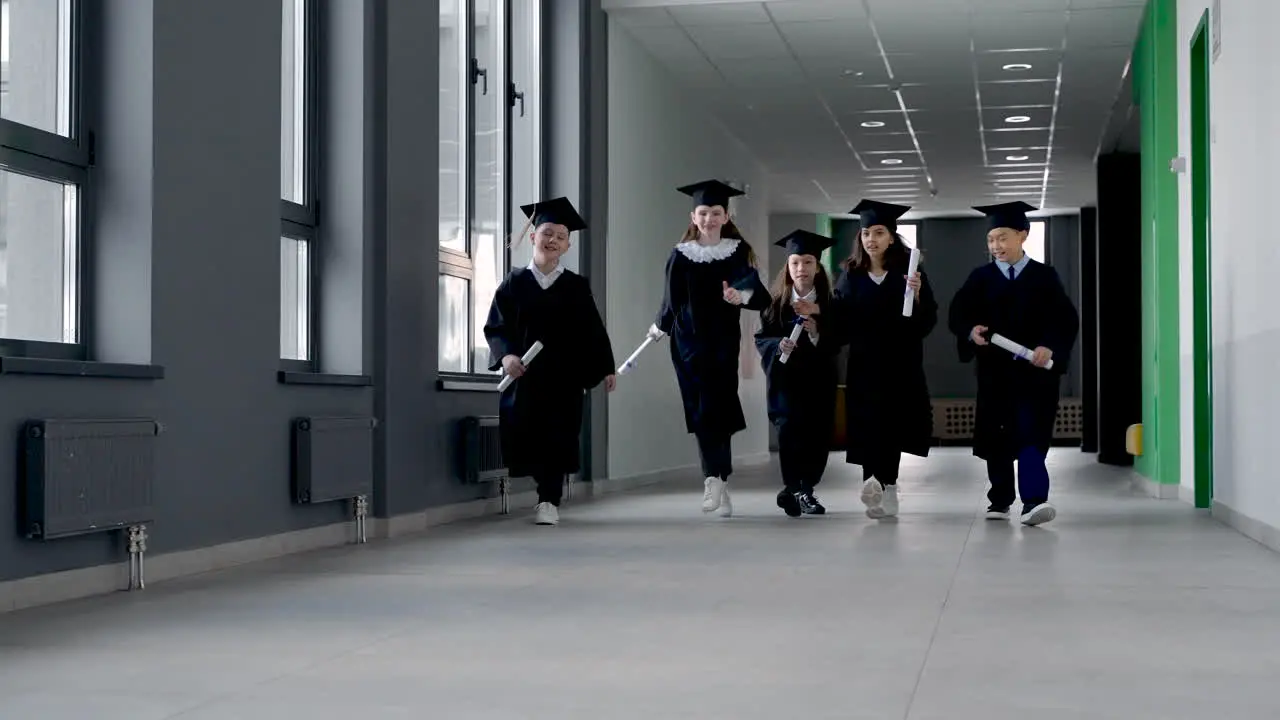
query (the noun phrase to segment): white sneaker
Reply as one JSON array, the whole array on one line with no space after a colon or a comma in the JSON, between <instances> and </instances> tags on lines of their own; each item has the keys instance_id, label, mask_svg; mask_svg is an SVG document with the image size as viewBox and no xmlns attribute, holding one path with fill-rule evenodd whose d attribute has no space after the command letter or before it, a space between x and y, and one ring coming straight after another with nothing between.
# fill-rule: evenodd
<instances>
[{"instance_id":1,"label":"white sneaker","mask_svg":"<svg viewBox=\"0 0 1280 720\"><path fill-rule=\"evenodd\" d=\"M718 516L725 518L731 517L733 513L733 507L728 488L728 482L722 482L721 497Z\"/></svg>"},{"instance_id":2,"label":"white sneaker","mask_svg":"<svg viewBox=\"0 0 1280 720\"><path fill-rule=\"evenodd\" d=\"M899 511L898 487L895 483L894 485L885 486L881 508L883 513L882 517L893 517L897 515Z\"/></svg>"},{"instance_id":3,"label":"white sneaker","mask_svg":"<svg viewBox=\"0 0 1280 720\"><path fill-rule=\"evenodd\" d=\"M704 494L702 504L702 512L711 512L720 508L723 500L726 496L725 491L726 482L716 477L707 477L704 482Z\"/></svg>"},{"instance_id":4,"label":"white sneaker","mask_svg":"<svg viewBox=\"0 0 1280 720\"><path fill-rule=\"evenodd\" d=\"M1048 503L1042 503L1032 508L1021 516L1021 524L1029 526L1035 526L1052 521L1056 516L1056 509Z\"/></svg>"},{"instance_id":5,"label":"white sneaker","mask_svg":"<svg viewBox=\"0 0 1280 720\"><path fill-rule=\"evenodd\" d=\"M869 478L864 483L861 492L860 498L862 502L866 507L866 513L868 517L875 519L883 516L883 510L882 505L884 497L885 488L879 481L874 478Z\"/></svg>"},{"instance_id":6,"label":"white sneaker","mask_svg":"<svg viewBox=\"0 0 1280 720\"><path fill-rule=\"evenodd\" d=\"M535 520L535 524L553 526L558 525L559 520L557 507L549 502L539 502L535 508L536 513Z\"/></svg>"}]
</instances>

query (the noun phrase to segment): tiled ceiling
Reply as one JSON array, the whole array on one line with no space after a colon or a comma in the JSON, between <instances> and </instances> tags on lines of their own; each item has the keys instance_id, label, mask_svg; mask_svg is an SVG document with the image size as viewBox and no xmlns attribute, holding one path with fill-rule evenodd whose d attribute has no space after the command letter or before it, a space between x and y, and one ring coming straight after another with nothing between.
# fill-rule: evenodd
<instances>
[{"instance_id":1,"label":"tiled ceiling","mask_svg":"<svg viewBox=\"0 0 1280 720\"><path fill-rule=\"evenodd\" d=\"M1146 0L781 0L766 2L727 2L723 0L604 0L603 7L729 127L770 171L774 210L844 213L862 196L900 202L927 213L950 213L983 204L1020 199L1047 210L1067 210L1094 203L1096 182L1093 162L1119 97Z\"/></svg>"}]
</instances>

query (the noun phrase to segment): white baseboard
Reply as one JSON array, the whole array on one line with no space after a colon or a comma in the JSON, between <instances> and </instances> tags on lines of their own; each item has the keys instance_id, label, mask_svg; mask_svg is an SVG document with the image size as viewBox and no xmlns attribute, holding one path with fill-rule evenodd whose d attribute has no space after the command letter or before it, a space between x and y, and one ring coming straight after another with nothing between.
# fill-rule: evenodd
<instances>
[{"instance_id":1,"label":"white baseboard","mask_svg":"<svg viewBox=\"0 0 1280 720\"><path fill-rule=\"evenodd\" d=\"M355 522L344 522L309 529L146 557L145 578L148 585L163 581L350 543L355 541ZM0 613L106 594L128 589L128 563L121 562L0 582ZM367 518L367 533L370 541L420 533L439 526L501 513L500 497L446 505L390 518ZM610 478L594 482L573 483L571 502L578 502L639 488L686 476L695 466L687 466L620 478ZM537 499L534 491L509 495L511 511L533 507ZM734 461L742 466L769 462L769 453L739 456Z\"/></svg>"},{"instance_id":2,"label":"white baseboard","mask_svg":"<svg viewBox=\"0 0 1280 720\"><path fill-rule=\"evenodd\" d=\"M1274 526L1245 514L1214 499L1210 512L1211 516L1238 531L1257 542L1275 551L1280 552L1280 529Z\"/></svg>"},{"instance_id":3,"label":"white baseboard","mask_svg":"<svg viewBox=\"0 0 1280 720\"><path fill-rule=\"evenodd\" d=\"M1136 472L1132 472L1130 478L1133 485L1141 492L1153 498L1160 499L1179 499L1181 485L1174 485L1159 483Z\"/></svg>"}]
</instances>

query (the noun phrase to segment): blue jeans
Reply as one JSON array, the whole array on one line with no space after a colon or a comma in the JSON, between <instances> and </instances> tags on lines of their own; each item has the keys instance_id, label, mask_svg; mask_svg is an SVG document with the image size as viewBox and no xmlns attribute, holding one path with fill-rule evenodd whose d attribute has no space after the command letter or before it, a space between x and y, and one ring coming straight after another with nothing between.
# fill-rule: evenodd
<instances>
[{"instance_id":1,"label":"blue jeans","mask_svg":"<svg viewBox=\"0 0 1280 720\"><path fill-rule=\"evenodd\" d=\"M1012 439L1015 452L1013 457L987 460L988 478L991 486L987 496L991 507L1001 509L1009 508L1020 495L1024 508L1028 509L1048 500L1050 481L1045 462L1046 454L1034 440L1031 410L1026 404L1019 402L1016 411ZM1017 463L1017 472L1016 476L1017 490L1015 495L1015 458Z\"/></svg>"}]
</instances>

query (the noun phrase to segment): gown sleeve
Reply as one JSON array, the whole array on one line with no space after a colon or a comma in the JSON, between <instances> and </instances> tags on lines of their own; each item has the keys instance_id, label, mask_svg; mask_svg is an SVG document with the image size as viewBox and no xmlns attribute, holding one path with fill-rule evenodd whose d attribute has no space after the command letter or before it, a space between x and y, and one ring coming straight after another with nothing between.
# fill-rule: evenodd
<instances>
[{"instance_id":1,"label":"gown sleeve","mask_svg":"<svg viewBox=\"0 0 1280 720\"><path fill-rule=\"evenodd\" d=\"M832 292L831 300L822 310L819 320L819 330L822 344L830 343L830 348L834 351L850 342L853 334L853 324L855 315L853 286L851 280L852 272L845 271Z\"/></svg>"},{"instance_id":2,"label":"gown sleeve","mask_svg":"<svg viewBox=\"0 0 1280 720\"><path fill-rule=\"evenodd\" d=\"M614 374L616 365L610 339L589 285L585 278L582 281L580 305L583 315L582 323L583 343L576 351L582 353L583 363L582 381L584 389L594 388L610 375Z\"/></svg>"},{"instance_id":3,"label":"gown sleeve","mask_svg":"<svg viewBox=\"0 0 1280 720\"><path fill-rule=\"evenodd\" d=\"M950 332L955 336L959 358L962 363L972 362L976 355L976 347L970 338L970 334L975 326L981 324L977 317L977 301L982 292L976 271L971 273L952 300L949 313L948 324Z\"/></svg>"},{"instance_id":4,"label":"gown sleeve","mask_svg":"<svg viewBox=\"0 0 1280 720\"><path fill-rule=\"evenodd\" d=\"M678 311L686 302L685 286L677 263L678 251L673 250L669 256L664 273L664 292L663 299L655 320L654 325L663 333L669 335L674 325Z\"/></svg>"},{"instance_id":5,"label":"gown sleeve","mask_svg":"<svg viewBox=\"0 0 1280 720\"><path fill-rule=\"evenodd\" d=\"M1078 312L1067 293L1056 271L1052 268L1046 266L1050 309L1048 315L1048 320L1040 344L1050 349L1055 357L1062 359L1054 366L1066 368L1066 360L1076 340L1079 329L1080 321Z\"/></svg>"},{"instance_id":6,"label":"gown sleeve","mask_svg":"<svg viewBox=\"0 0 1280 720\"><path fill-rule=\"evenodd\" d=\"M755 342L756 348L761 358L761 365L766 377L772 383L775 374L783 365L777 361L780 355L780 341L790 335L790 325L783 323L780 317L772 317L762 314L762 322L761 327L755 335Z\"/></svg>"},{"instance_id":7,"label":"gown sleeve","mask_svg":"<svg viewBox=\"0 0 1280 720\"><path fill-rule=\"evenodd\" d=\"M761 280L758 270L747 260L751 253L750 245L744 240L740 240L740 250L735 253L730 261L733 265L729 282L730 286L742 292L751 294L746 301L738 307L742 309L763 312L771 304L771 297L768 289Z\"/></svg>"},{"instance_id":8,"label":"gown sleeve","mask_svg":"<svg viewBox=\"0 0 1280 720\"><path fill-rule=\"evenodd\" d=\"M483 331L490 353L488 370L493 371L501 370L503 357L510 354L520 355L522 351L519 347L520 338L514 325L516 318L516 305L511 286L511 277L507 276L496 290Z\"/></svg>"},{"instance_id":9,"label":"gown sleeve","mask_svg":"<svg viewBox=\"0 0 1280 720\"><path fill-rule=\"evenodd\" d=\"M922 338L927 337L936 326L938 319L938 305L927 274L921 271L921 286L919 298L915 301L911 318L911 322L918 336Z\"/></svg>"}]
</instances>

